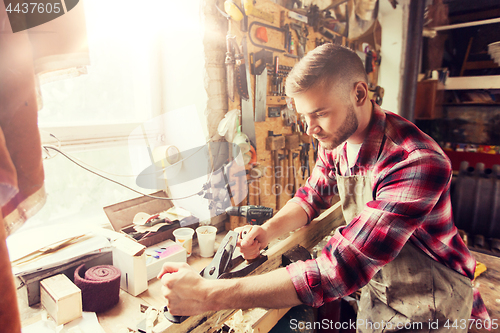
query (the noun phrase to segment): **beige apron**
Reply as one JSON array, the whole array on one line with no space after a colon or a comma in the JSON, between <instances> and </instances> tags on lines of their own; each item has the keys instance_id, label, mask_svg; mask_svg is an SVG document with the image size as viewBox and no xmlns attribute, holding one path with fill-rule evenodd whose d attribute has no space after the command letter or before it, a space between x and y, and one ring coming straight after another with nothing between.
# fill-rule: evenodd
<instances>
[{"instance_id":1,"label":"beige apron","mask_svg":"<svg viewBox=\"0 0 500 333\"><path fill-rule=\"evenodd\" d=\"M408 241L394 260L380 269L366 286L362 288L357 319L357 333L379 332L467 332L467 328L461 331L460 327L468 326L473 300L473 291L470 279L434 260ZM372 200L371 176L341 176L337 174L336 178L344 216L347 223L353 220L362 210L368 201ZM449 327L444 327L448 320Z\"/></svg>"}]
</instances>

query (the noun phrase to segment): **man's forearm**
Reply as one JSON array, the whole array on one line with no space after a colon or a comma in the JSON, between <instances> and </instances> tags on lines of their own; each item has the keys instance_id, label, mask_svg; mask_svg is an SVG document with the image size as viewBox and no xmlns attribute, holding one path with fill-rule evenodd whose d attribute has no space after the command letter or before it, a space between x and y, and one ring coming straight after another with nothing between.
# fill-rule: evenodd
<instances>
[{"instance_id":1,"label":"man's forearm","mask_svg":"<svg viewBox=\"0 0 500 333\"><path fill-rule=\"evenodd\" d=\"M276 238L288 232L293 231L307 224L308 221L308 217L305 211L297 204L289 201L285 206L280 209L274 217L261 226L267 231L268 239L271 240Z\"/></svg>"},{"instance_id":2,"label":"man's forearm","mask_svg":"<svg viewBox=\"0 0 500 333\"><path fill-rule=\"evenodd\" d=\"M265 274L236 279L211 281L206 303L212 305L211 310L216 311L226 309L246 309L258 307L269 308L283 308L295 306L301 304L293 284L289 275L285 268L281 268Z\"/></svg>"}]
</instances>

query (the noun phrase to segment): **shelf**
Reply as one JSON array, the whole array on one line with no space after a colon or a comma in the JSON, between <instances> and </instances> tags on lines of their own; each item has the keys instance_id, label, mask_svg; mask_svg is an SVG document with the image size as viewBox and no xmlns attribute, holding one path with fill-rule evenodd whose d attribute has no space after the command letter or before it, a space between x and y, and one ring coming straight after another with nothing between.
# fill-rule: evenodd
<instances>
[{"instance_id":1,"label":"shelf","mask_svg":"<svg viewBox=\"0 0 500 333\"><path fill-rule=\"evenodd\" d=\"M491 76L472 76L452 77L448 77L444 86L444 90L458 90L481 89L500 89L500 75L495 75ZM439 85L438 89L443 89L443 87Z\"/></svg>"},{"instance_id":2,"label":"shelf","mask_svg":"<svg viewBox=\"0 0 500 333\"><path fill-rule=\"evenodd\" d=\"M500 103L475 103L477 102L471 103L467 102L464 102L460 103L442 103L441 106L458 106L462 107L467 106L500 106Z\"/></svg>"},{"instance_id":3,"label":"shelf","mask_svg":"<svg viewBox=\"0 0 500 333\"><path fill-rule=\"evenodd\" d=\"M492 168L492 166L496 164L500 164L500 154L492 154L477 152L459 152L455 151L445 150L445 153L449 158L452 164L452 170L460 170L460 165L462 161L468 161L470 165L475 165L480 162L485 164L485 168Z\"/></svg>"}]
</instances>

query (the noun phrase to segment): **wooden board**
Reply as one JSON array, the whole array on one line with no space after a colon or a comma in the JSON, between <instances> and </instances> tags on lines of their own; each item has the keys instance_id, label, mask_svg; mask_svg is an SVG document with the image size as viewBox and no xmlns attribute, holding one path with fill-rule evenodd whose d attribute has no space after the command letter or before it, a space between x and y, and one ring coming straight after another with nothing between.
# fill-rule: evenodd
<instances>
[{"instance_id":1,"label":"wooden board","mask_svg":"<svg viewBox=\"0 0 500 333\"><path fill-rule=\"evenodd\" d=\"M491 319L496 319L496 323L498 324L498 328L490 331L484 329L478 329L479 325L473 324L471 329L469 329L469 333L484 333L488 332L491 333L500 332L500 291L499 287L500 283L500 258L493 256L473 251L472 253L476 260L486 265L487 270L474 280L474 285L480 292Z\"/></svg>"}]
</instances>

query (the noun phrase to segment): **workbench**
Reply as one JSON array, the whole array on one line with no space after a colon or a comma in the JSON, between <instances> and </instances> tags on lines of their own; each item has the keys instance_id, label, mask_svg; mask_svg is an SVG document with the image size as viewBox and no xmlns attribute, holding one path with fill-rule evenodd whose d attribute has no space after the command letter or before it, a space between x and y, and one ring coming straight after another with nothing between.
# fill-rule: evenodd
<instances>
[{"instance_id":1,"label":"workbench","mask_svg":"<svg viewBox=\"0 0 500 333\"><path fill-rule=\"evenodd\" d=\"M486 265L487 270L474 280L474 285L480 292L489 314L492 320L495 319L499 326L496 330L487 331L486 329L480 329L474 328L469 330L469 333L484 333L488 332L499 333L500 331L500 276L500 257L490 255L472 251L472 253L476 260Z\"/></svg>"},{"instance_id":2,"label":"workbench","mask_svg":"<svg viewBox=\"0 0 500 333\"><path fill-rule=\"evenodd\" d=\"M344 223L339 203L324 212L307 226L293 232L286 238L270 246L266 253L269 259L251 274L261 274L277 268L281 265L281 255L299 244L309 250L315 246L336 228ZM161 282L155 278L150 280L148 290L135 297L120 289L120 300L118 304L107 312L98 314L98 320L106 333L116 333L129 332L128 328L135 328L142 318L140 308L142 304L161 309L165 302L161 292ZM487 266L487 270L476 279L474 283L481 293L491 318L500 321L500 291L498 287L500 283L500 258L476 252L472 252L475 258ZM235 310L224 310L190 317L183 324L177 325L172 324L163 332L213 332L232 316ZM270 310L256 309L256 313L254 326L255 332L263 333L268 332L289 309ZM23 327L39 320L42 309L40 304L30 307L28 306L25 288L21 288L18 292L18 299ZM194 269L200 271L211 262L211 258L203 258L199 256L199 251L195 241L192 254L187 261ZM486 333L488 330L472 328L469 333ZM224 237L225 231L217 235L216 243L220 243ZM495 329L488 332L499 333L500 329Z\"/></svg>"},{"instance_id":3,"label":"workbench","mask_svg":"<svg viewBox=\"0 0 500 333\"><path fill-rule=\"evenodd\" d=\"M308 225L292 233L285 238L271 245L266 253L269 259L254 270L251 274L261 274L275 269L281 266L283 254L299 244L310 251L336 228L344 223L343 217L339 202L323 213ZM106 333L121 333L129 332L128 328L134 328L144 318L140 312L141 304L161 309L166 304L161 292L161 282L155 278L149 281L148 290L135 297L120 289L120 299L118 304L106 312L98 314L98 320ZM180 325L170 324L163 332L200 332L204 333L213 332L221 327L224 323L237 310L223 310L190 317ZM18 299L21 315L22 325L26 326L40 320L43 309L40 303L29 308L25 288L19 288L18 293ZM256 332L263 333L268 332L281 317L286 313L289 309L271 310L261 310L255 311L259 314L255 319L254 328ZM199 250L196 242L194 242L192 255L186 260L195 270L200 271L209 264L212 258L203 258L199 256ZM225 235L225 231L217 235L216 242L220 244Z\"/></svg>"}]
</instances>

